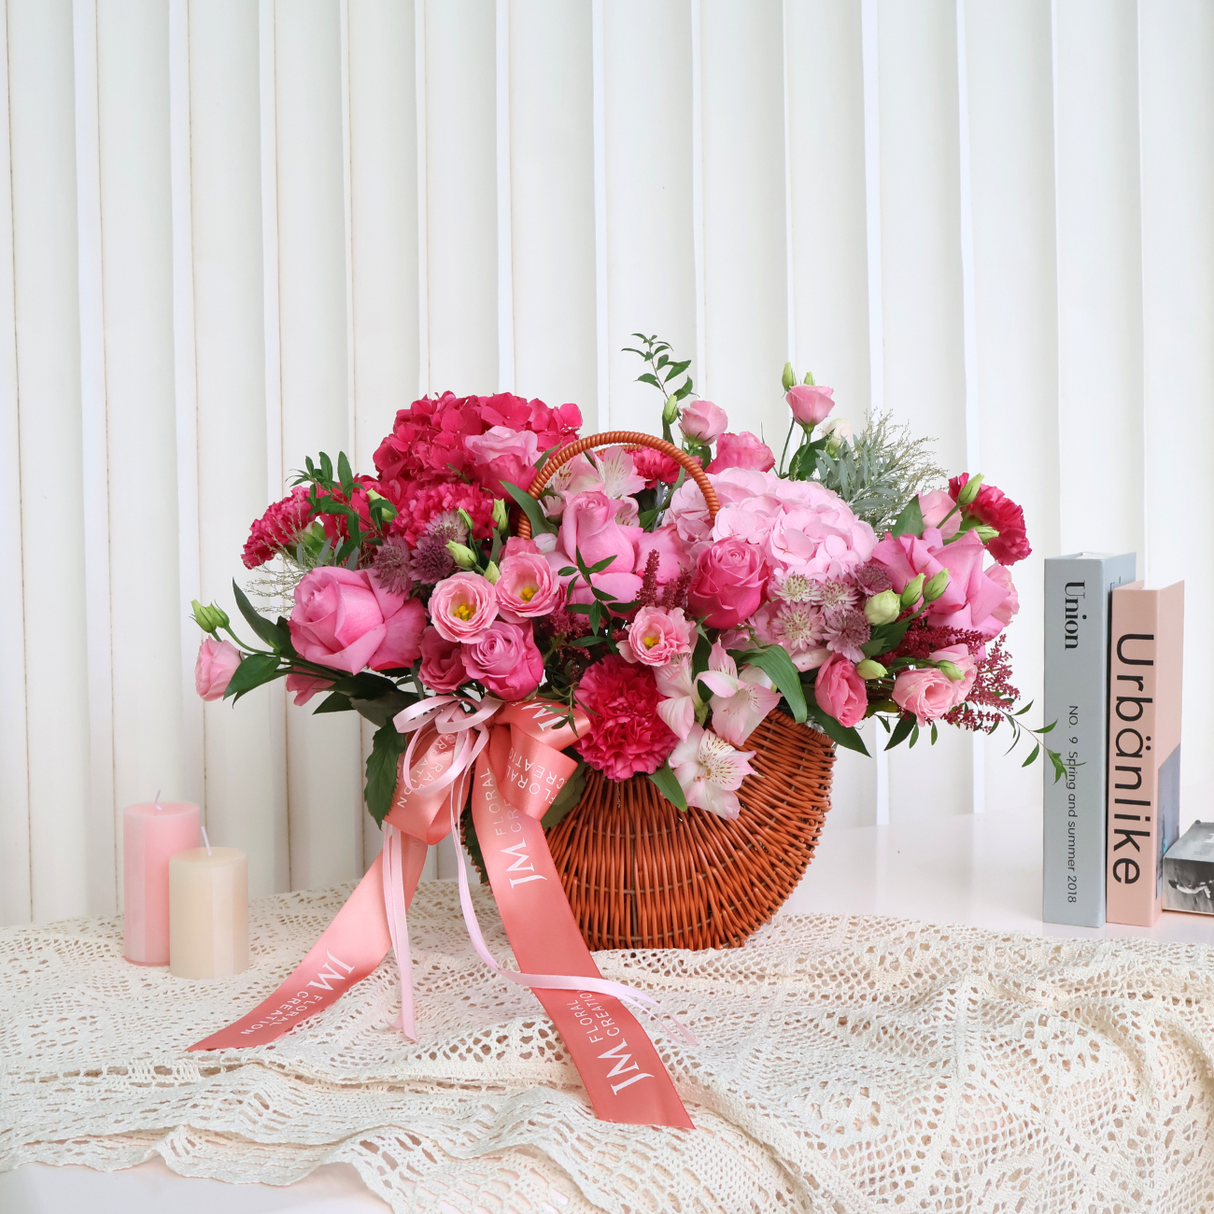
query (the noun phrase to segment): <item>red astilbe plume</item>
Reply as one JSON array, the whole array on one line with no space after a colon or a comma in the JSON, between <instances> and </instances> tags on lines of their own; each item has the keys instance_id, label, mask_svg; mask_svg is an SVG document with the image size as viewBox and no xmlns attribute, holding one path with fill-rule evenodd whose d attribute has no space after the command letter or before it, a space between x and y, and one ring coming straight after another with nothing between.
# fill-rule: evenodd
<instances>
[{"instance_id":1,"label":"red astilbe plume","mask_svg":"<svg viewBox=\"0 0 1214 1214\"><path fill-rule=\"evenodd\" d=\"M901 643L893 650L877 659L886 665L900 657L927 659L935 651L962 643L976 656L982 653L989 640L980 632L943 626L931 626L918 619L909 627Z\"/></svg>"},{"instance_id":2,"label":"red astilbe plume","mask_svg":"<svg viewBox=\"0 0 1214 1214\"><path fill-rule=\"evenodd\" d=\"M965 702L946 713L942 719L949 723L972 731L991 733L1019 698L1020 692L1010 681L1012 673L1011 660L1004 646L1004 638L1000 637L989 648L986 657L979 661L975 680Z\"/></svg>"},{"instance_id":3,"label":"red astilbe plume","mask_svg":"<svg viewBox=\"0 0 1214 1214\"><path fill-rule=\"evenodd\" d=\"M651 550L648 555L645 567L642 573L642 586L637 600L640 607L653 607L658 605L657 577L660 560L659 553L655 550Z\"/></svg>"}]
</instances>

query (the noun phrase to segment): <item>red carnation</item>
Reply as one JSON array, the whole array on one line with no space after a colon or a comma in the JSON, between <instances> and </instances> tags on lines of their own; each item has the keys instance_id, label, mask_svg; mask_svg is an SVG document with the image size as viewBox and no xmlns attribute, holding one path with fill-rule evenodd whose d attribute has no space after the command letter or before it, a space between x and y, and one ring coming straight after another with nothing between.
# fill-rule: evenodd
<instances>
[{"instance_id":1,"label":"red carnation","mask_svg":"<svg viewBox=\"0 0 1214 1214\"><path fill-rule=\"evenodd\" d=\"M308 487L298 485L289 496L271 505L262 517L253 523L242 554L243 564L250 569L257 568L297 543L300 532L308 525L312 515Z\"/></svg>"},{"instance_id":2,"label":"red carnation","mask_svg":"<svg viewBox=\"0 0 1214 1214\"><path fill-rule=\"evenodd\" d=\"M1026 558L1032 551L1028 541L1022 508L995 487L984 482L980 487L975 499L966 509L969 516L999 532L997 536L986 544L987 551L997 563L1007 566ZM964 473L949 480L949 495L956 501L961 489L969 481L969 473Z\"/></svg>"},{"instance_id":3,"label":"red carnation","mask_svg":"<svg viewBox=\"0 0 1214 1214\"><path fill-rule=\"evenodd\" d=\"M590 714L590 730L578 740L577 748L588 764L612 780L622 781L638 773L653 773L674 749L677 738L657 714L659 695L652 671L647 667L630 664L613 653L590 667L582 677L577 690L577 700Z\"/></svg>"}]
</instances>

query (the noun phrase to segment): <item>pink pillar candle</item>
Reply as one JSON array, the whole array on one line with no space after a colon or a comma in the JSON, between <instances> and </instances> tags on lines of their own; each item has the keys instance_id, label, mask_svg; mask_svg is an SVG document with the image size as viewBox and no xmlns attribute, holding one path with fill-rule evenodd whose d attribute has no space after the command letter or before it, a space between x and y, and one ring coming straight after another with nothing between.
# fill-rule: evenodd
<instances>
[{"instance_id":1,"label":"pink pillar candle","mask_svg":"<svg viewBox=\"0 0 1214 1214\"><path fill-rule=\"evenodd\" d=\"M124 812L124 955L128 961L148 965L168 965L170 958L169 907L169 859L174 853L198 847L201 839L199 807L193 803L161 802L130 805Z\"/></svg>"}]
</instances>

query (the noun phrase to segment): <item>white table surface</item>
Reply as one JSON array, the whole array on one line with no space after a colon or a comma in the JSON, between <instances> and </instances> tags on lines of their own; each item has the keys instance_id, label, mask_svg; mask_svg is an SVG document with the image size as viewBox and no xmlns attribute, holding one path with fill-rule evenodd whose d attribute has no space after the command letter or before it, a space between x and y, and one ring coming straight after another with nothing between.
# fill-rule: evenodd
<instances>
[{"instance_id":1,"label":"white table surface","mask_svg":"<svg viewBox=\"0 0 1214 1214\"><path fill-rule=\"evenodd\" d=\"M829 820L805 880L785 906L785 913L845 913L886 915L1005 931L1092 938L1132 936L1214 944L1214 917L1167 911L1153 930L1111 925L1098 930L1045 924L1041 919L1041 809L1032 809L878 827L830 829ZM78 1167L27 1166L0 1176L0 1210L5 1214L72 1214L85 1209L91 1214L204 1214L222 1208L225 1214L357 1214L390 1208L368 1191L350 1165L327 1165L292 1186L238 1185L179 1177L158 1159L124 1172L105 1174Z\"/></svg>"}]
</instances>

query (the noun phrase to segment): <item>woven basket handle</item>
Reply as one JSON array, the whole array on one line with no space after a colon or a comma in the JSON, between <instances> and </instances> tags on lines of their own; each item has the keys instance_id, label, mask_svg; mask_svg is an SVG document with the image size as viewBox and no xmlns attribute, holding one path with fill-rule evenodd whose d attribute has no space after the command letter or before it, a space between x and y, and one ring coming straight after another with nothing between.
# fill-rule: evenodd
<instances>
[{"instance_id":1,"label":"woven basket handle","mask_svg":"<svg viewBox=\"0 0 1214 1214\"><path fill-rule=\"evenodd\" d=\"M536 476L527 491L530 496L538 501L544 488L560 467L579 454L595 448L612 446L649 447L675 460L697 484L704 497L710 518L714 518L719 508L719 499L699 461L665 440L640 432L620 430L606 432L581 438L555 452ZM524 515L519 519L518 533L521 539L531 539L531 521Z\"/></svg>"}]
</instances>

